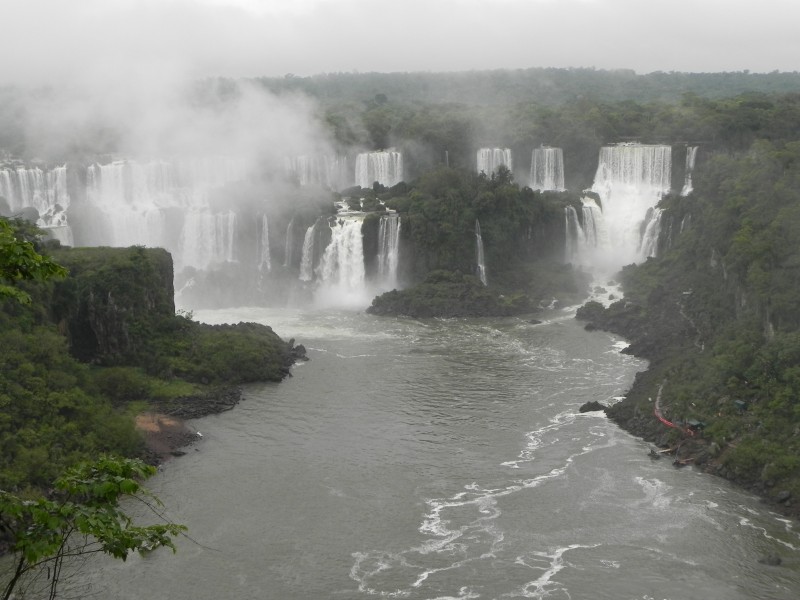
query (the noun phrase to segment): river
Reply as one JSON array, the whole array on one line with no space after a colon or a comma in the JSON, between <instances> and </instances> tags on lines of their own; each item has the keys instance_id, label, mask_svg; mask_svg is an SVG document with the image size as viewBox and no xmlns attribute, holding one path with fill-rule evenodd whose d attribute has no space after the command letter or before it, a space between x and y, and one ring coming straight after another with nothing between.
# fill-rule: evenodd
<instances>
[{"instance_id":1,"label":"river","mask_svg":"<svg viewBox=\"0 0 800 600\"><path fill-rule=\"evenodd\" d=\"M647 364L619 352L625 343L607 333L586 333L569 312L553 311L541 325L517 319L416 320L372 317L364 313L243 308L196 313L205 322L257 321L269 324L282 336L306 345L310 359L282 383L248 386L243 402L230 412L190 422L203 436L185 455L164 465L148 485L166 503L168 517L189 527L190 539L180 539L176 556L166 551L97 566L80 578L88 593L104 598L194 600L267 598L284 600L394 598L423 599L484 599L507 598L676 600L796 599L800 594L800 535L797 526L723 480L647 456L649 445L623 432L600 413L578 414L585 401L614 402ZM782 566L766 566L757 561L768 553L782 556Z\"/></svg>"}]
</instances>

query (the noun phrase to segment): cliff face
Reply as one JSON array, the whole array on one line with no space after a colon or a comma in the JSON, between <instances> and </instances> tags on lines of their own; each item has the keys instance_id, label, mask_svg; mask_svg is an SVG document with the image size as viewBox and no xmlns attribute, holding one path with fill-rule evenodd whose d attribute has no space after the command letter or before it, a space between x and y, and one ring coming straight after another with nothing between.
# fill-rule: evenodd
<instances>
[{"instance_id":1,"label":"cliff face","mask_svg":"<svg viewBox=\"0 0 800 600\"><path fill-rule=\"evenodd\" d=\"M152 335L160 322L175 315L172 258L164 249L127 248L83 248L58 251L53 257L70 271L70 277L54 286L52 296L53 317L62 331L67 334L72 354L79 360L115 364L140 352L148 335Z\"/></svg>"}]
</instances>

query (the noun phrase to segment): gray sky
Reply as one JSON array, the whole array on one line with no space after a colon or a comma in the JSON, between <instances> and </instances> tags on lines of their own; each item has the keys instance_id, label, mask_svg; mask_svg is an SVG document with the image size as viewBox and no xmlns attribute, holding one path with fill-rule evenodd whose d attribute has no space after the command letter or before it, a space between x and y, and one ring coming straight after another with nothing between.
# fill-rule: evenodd
<instances>
[{"instance_id":1,"label":"gray sky","mask_svg":"<svg viewBox=\"0 0 800 600\"><path fill-rule=\"evenodd\" d=\"M162 74L249 76L354 71L444 71L499 68L560 67L632 68L641 73L653 71L789 71L800 70L800 0L233 0L0 0L3 27L0 37L0 84L56 82L77 77L140 76L157 71Z\"/></svg>"}]
</instances>

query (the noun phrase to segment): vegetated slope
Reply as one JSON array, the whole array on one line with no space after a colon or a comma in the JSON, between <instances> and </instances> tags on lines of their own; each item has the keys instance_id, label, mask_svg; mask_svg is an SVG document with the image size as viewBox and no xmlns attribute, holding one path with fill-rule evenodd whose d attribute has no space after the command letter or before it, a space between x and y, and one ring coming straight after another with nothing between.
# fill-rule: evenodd
<instances>
[{"instance_id":1,"label":"vegetated slope","mask_svg":"<svg viewBox=\"0 0 800 600\"><path fill-rule=\"evenodd\" d=\"M134 429L133 415L154 403L161 408L179 407L190 410L210 394L213 401L221 388L250 381L278 381L286 375L293 358L292 349L268 327L252 324L225 326L202 325L174 313L171 257L164 250L137 248L64 249L54 251L55 259L71 270L65 281L25 284L34 301L28 306L6 299L0 308L0 489L31 490L45 486L67 466L108 451L132 457L144 452L142 440ZM31 230L19 222L19 235L32 235Z\"/></svg>"},{"instance_id":2,"label":"vegetated slope","mask_svg":"<svg viewBox=\"0 0 800 600\"><path fill-rule=\"evenodd\" d=\"M567 192L535 192L514 182L510 172L503 168L491 176L453 169L441 168L426 174L416 181L385 193L385 205L398 211L402 222L401 231L402 277L406 282L419 284L409 289L390 292L376 299L369 311L375 314L404 314L410 316L476 316L517 314L534 310L542 302L550 303L554 297L575 300L585 296L589 275L563 263L565 244L564 209L569 205L580 206L579 195ZM479 224L489 286L485 288L477 278L477 228Z\"/></svg>"},{"instance_id":3,"label":"vegetated slope","mask_svg":"<svg viewBox=\"0 0 800 600\"><path fill-rule=\"evenodd\" d=\"M713 156L697 173L695 192L687 198L669 197L661 203L666 210L662 241L667 250L661 257L623 271L625 298L605 311L598 305L587 306L578 317L630 337L633 343L629 351L651 359L650 369L638 377L626 400L608 409L608 415L636 433L664 443L677 443L684 435L677 429L668 430L653 417L654 400L661 390L661 407L670 420L678 422L700 421L706 427L686 446L699 463L709 462L709 469L788 505L800 498L800 142L796 141L756 142L747 152Z\"/></svg>"}]
</instances>

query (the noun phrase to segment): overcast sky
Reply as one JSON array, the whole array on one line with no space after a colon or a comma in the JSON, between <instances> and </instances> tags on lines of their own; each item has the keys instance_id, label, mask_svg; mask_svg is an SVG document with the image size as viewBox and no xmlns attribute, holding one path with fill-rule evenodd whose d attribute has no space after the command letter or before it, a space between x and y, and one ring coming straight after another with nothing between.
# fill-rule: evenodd
<instances>
[{"instance_id":1,"label":"overcast sky","mask_svg":"<svg viewBox=\"0 0 800 600\"><path fill-rule=\"evenodd\" d=\"M190 75L272 76L361 71L444 71L499 68L564 67L629 68L641 73L656 71L800 71L800 0L169 0L0 0L2 24L0 39L0 84L56 82L81 76L104 77L112 73L157 71Z\"/></svg>"}]
</instances>

